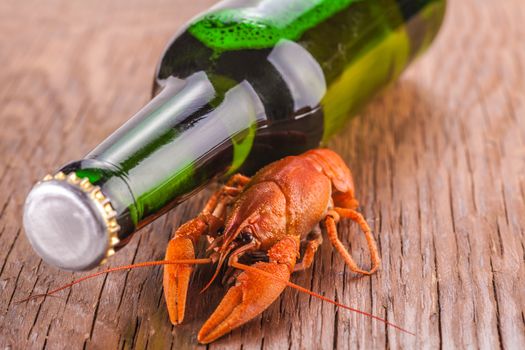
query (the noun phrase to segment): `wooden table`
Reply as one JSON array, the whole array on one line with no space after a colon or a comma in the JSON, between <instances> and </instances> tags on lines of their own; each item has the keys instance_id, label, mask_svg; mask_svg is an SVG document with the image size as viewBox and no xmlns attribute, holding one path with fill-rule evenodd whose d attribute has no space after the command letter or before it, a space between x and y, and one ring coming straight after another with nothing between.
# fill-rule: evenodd
<instances>
[{"instance_id":1,"label":"wooden table","mask_svg":"<svg viewBox=\"0 0 525 350\"><path fill-rule=\"evenodd\" d=\"M525 7L522 0L451 0L443 30L432 49L406 72L402 79L371 104L331 144L352 167L356 180L358 198L378 240L383 260L382 270L370 278L354 279L328 243L321 247L312 270L294 276L293 281L337 300L376 314L418 333L414 338L381 324L288 289L263 315L209 347L213 349L404 348L501 347L511 349L525 346L525 30ZM174 329L169 322L162 294L160 268L140 269L91 280L53 297L22 304L14 303L31 293L42 293L82 275L63 272L42 262L32 251L20 225L24 198L35 181L61 164L85 154L148 100L154 65L169 37L185 20L211 4L212 0L94 0L0 1L0 347L18 349L194 348L199 328L225 292L217 285L204 295L197 294L210 271L200 270L192 285L187 322ZM110 266L162 258L172 229L195 214L212 190L208 189L143 230L129 245L112 259ZM360 262L368 264L367 248L356 227L346 222L340 225L342 236Z\"/></svg>"}]
</instances>

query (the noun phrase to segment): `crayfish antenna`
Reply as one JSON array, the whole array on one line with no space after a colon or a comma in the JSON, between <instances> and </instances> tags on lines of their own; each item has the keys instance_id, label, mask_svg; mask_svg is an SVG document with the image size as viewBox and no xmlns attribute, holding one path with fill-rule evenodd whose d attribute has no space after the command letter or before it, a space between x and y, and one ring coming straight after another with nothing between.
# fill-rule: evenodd
<instances>
[{"instance_id":1,"label":"crayfish antenna","mask_svg":"<svg viewBox=\"0 0 525 350\"><path fill-rule=\"evenodd\" d=\"M356 313L372 318L398 330L413 336L416 334L397 325L392 323L387 320L369 313L351 307L337 302L305 288L286 280L280 278L260 269L251 266L236 262L232 262L232 267L248 272L253 272L269 278L273 279L299 291L308 294L321 300Z\"/></svg>"},{"instance_id":2,"label":"crayfish antenna","mask_svg":"<svg viewBox=\"0 0 525 350\"><path fill-rule=\"evenodd\" d=\"M226 250L227 251L221 253L214 273L210 280L203 288L200 292L201 294L205 292L208 289L219 274L222 266L227 256L231 250L231 248L230 248Z\"/></svg>"},{"instance_id":3,"label":"crayfish antenna","mask_svg":"<svg viewBox=\"0 0 525 350\"><path fill-rule=\"evenodd\" d=\"M163 265L186 264L209 264L213 261L209 258L204 258L202 259L195 259L173 260L165 260L144 262L128 265L111 268L88 275L73 281L70 283L45 293L33 295L21 300L14 303L19 304L42 297L51 296L56 293L71 287L84 281L109 273L137 268L155 266Z\"/></svg>"},{"instance_id":4,"label":"crayfish antenna","mask_svg":"<svg viewBox=\"0 0 525 350\"><path fill-rule=\"evenodd\" d=\"M222 266L224 259L222 256L218 263L214 273L213 275L206 285L201 289L200 294L204 293L211 285L218 275Z\"/></svg>"}]
</instances>

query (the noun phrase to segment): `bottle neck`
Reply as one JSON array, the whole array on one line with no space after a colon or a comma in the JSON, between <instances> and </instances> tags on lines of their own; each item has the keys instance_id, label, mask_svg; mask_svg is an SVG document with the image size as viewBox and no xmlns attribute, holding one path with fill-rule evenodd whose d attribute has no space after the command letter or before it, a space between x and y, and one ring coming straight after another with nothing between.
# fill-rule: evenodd
<instances>
[{"instance_id":1,"label":"bottle neck","mask_svg":"<svg viewBox=\"0 0 525 350\"><path fill-rule=\"evenodd\" d=\"M198 72L185 79L169 78L160 92L143 108L126 123L88 154L83 160L70 164L64 168L64 172L74 171L80 177L88 177L93 184L100 186L110 199L117 212L122 229L120 235L122 239L184 199L217 175L234 173L244 162L252 147L257 127L265 124L265 115L262 103L249 83L244 81L222 91L213 84L204 72Z\"/></svg>"},{"instance_id":2,"label":"bottle neck","mask_svg":"<svg viewBox=\"0 0 525 350\"><path fill-rule=\"evenodd\" d=\"M259 167L282 156L298 153L317 146L322 137L326 139L340 128L349 116L377 91L399 75L408 62L435 33L442 16L435 15L437 25L424 32L419 41L411 33L420 29L422 6L405 8L393 0L386 9L378 2L355 3L350 11L339 11L325 21L304 32L298 42L283 37L270 48L214 51L186 31L176 38L164 55L157 76L160 91L144 108L79 162L72 163L63 169L64 173L74 172L81 178L87 177L107 194L118 214L122 235L126 236L183 200L217 175L232 174L242 166ZM423 5L431 13L442 14L443 2L428 0ZM345 27L356 20L356 12L365 14L353 27L363 36L356 36ZM368 18L378 18L378 25L369 28ZM192 52L186 56L180 52Z\"/></svg>"}]
</instances>

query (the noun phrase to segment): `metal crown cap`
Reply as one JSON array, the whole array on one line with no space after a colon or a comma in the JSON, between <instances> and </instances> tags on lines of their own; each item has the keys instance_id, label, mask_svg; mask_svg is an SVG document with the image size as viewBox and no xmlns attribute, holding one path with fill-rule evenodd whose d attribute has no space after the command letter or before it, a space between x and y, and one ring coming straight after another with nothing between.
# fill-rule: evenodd
<instances>
[{"instance_id":1,"label":"metal crown cap","mask_svg":"<svg viewBox=\"0 0 525 350\"><path fill-rule=\"evenodd\" d=\"M105 259L100 263L101 265L106 263L108 257L112 256L115 252L114 248L120 241L118 237L118 233L120 229L116 219L117 214L112 205L110 200L102 193L100 187L92 185L88 178L80 178L73 172L66 176L63 172L57 172L54 176L47 174L42 181L56 180L67 181L68 183L76 186L85 192L95 203L106 225L109 239L109 244Z\"/></svg>"},{"instance_id":2,"label":"metal crown cap","mask_svg":"<svg viewBox=\"0 0 525 350\"><path fill-rule=\"evenodd\" d=\"M62 172L58 172L54 175L48 175L35 185L27 197L24 209L24 227L28 238L36 252L47 262L64 269L71 270L86 270L105 263L109 257L115 253L115 246L120 242L118 235L120 227L117 221L117 214L112 205L110 199L106 197L99 187L92 184L88 178L80 178L73 172L67 175Z\"/></svg>"}]
</instances>

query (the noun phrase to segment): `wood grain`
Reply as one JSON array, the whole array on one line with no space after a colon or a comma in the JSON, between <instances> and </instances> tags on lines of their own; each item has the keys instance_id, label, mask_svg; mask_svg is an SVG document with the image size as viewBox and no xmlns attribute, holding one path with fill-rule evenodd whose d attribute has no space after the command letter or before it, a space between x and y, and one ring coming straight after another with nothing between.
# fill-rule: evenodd
<instances>
[{"instance_id":1,"label":"wood grain","mask_svg":"<svg viewBox=\"0 0 525 350\"><path fill-rule=\"evenodd\" d=\"M522 349L525 345L525 47L525 8L521 0L450 0L444 28L432 50L409 69L400 81L374 101L337 136L330 146L341 153L353 170L362 209L378 238L383 259L382 270L371 278L354 278L328 244L321 246L312 269L295 276L293 281L337 300L384 317L418 333L412 338L385 326L288 289L263 315L208 348L212 349L483 348ZM25 349L131 349L181 349L197 347L196 332L225 292L216 286L203 295L197 294L211 271L200 268L192 283L187 322L176 329L170 325L162 296L160 268L139 269L92 280L54 297L23 304L14 302L32 293L42 293L82 275L62 272L42 262L32 251L20 225L23 199L35 181L64 162L80 158L148 100L154 66L167 40L185 20L213 3L209 0L90 0L0 1L0 243L0 348ZM109 264L113 266L162 258L172 229L196 213L212 189L208 189L143 230ZM340 233L360 263L368 263L366 245L355 226L342 222Z\"/></svg>"}]
</instances>

